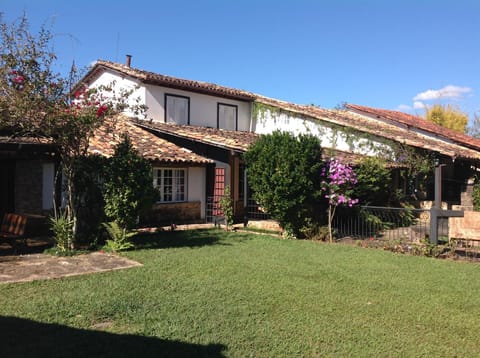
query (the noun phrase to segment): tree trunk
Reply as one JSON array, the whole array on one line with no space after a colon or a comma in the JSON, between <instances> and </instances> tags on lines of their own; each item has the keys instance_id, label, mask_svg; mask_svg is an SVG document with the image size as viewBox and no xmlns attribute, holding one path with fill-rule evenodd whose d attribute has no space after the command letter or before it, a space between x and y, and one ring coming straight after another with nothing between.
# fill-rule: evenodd
<instances>
[{"instance_id":1,"label":"tree trunk","mask_svg":"<svg viewBox=\"0 0 480 358\"><path fill-rule=\"evenodd\" d=\"M329 205L328 210L328 224L329 242L332 243L333 241L333 235L332 224L336 209L336 206L332 205Z\"/></svg>"}]
</instances>

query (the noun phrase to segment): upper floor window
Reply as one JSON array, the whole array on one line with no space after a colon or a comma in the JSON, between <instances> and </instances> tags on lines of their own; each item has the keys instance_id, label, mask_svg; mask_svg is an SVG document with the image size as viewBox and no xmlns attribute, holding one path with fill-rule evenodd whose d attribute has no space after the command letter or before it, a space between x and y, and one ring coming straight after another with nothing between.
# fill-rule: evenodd
<instances>
[{"instance_id":1,"label":"upper floor window","mask_svg":"<svg viewBox=\"0 0 480 358\"><path fill-rule=\"evenodd\" d=\"M154 168L153 172L154 186L158 190L159 196L159 202L179 202L186 201L186 169L168 168Z\"/></svg>"},{"instance_id":2,"label":"upper floor window","mask_svg":"<svg viewBox=\"0 0 480 358\"><path fill-rule=\"evenodd\" d=\"M217 103L217 128L221 129L234 130L238 130L238 106L234 105L227 104L221 103Z\"/></svg>"},{"instance_id":3,"label":"upper floor window","mask_svg":"<svg viewBox=\"0 0 480 358\"><path fill-rule=\"evenodd\" d=\"M165 94L165 122L185 125L190 124L190 98L183 96L169 94Z\"/></svg>"}]
</instances>

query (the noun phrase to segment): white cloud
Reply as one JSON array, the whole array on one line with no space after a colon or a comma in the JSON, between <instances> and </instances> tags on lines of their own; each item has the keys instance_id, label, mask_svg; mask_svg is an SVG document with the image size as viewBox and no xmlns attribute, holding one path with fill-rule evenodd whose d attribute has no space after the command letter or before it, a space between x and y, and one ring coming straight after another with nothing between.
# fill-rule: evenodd
<instances>
[{"instance_id":1,"label":"white cloud","mask_svg":"<svg viewBox=\"0 0 480 358\"><path fill-rule=\"evenodd\" d=\"M401 105L397 106L396 110L401 111L409 111L413 108L411 106L403 104L399 104Z\"/></svg>"},{"instance_id":2,"label":"white cloud","mask_svg":"<svg viewBox=\"0 0 480 358\"><path fill-rule=\"evenodd\" d=\"M472 92L472 89L468 87L463 87L452 85L448 85L440 89L436 90L430 89L423 92L417 94L413 99L415 101L424 101L440 99L452 99L459 98L463 96ZM415 109L415 103L414 106Z\"/></svg>"},{"instance_id":3,"label":"white cloud","mask_svg":"<svg viewBox=\"0 0 480 358\"><path fill-rule=\"evenodd\" d=\"M413 108L416 109L425 109L426 107L426 106L423 102L419 101L415 101L413 104Z\"/></svg>"}]
</instances>

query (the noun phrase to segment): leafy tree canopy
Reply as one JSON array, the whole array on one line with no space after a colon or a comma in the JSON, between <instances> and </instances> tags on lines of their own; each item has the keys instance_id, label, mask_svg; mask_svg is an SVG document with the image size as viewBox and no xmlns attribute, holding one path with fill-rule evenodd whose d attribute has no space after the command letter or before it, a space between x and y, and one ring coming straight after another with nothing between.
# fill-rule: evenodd
<instances>
[{"instance_id":1,"label":"leafy tree canopy","mask_svg":"<svg viewBox=\"0 0 480 358\"><path fill-rule=\"evenodd\" d=\"M436 104L431 107L426 109L425 115L426 119L432 122L447 128L454 130L458 132L465 133L467 127L468 121L468 115L460 110L456 107L449 104L447 105Z\"/></svg>"},{"instance_id":2,"label":"leafy tree canopy","mask_svg":"<svg viewBox=\"0 0 480 358\"><path fill-rule=\"evenodd\" d=\"M13 129L19 134L46 132L49 121L67 101L68 81L51 69L57 57L51 48L52 34L48 29L42 28L37 35L30 33L28 20L25 15L11 24L5 23L0 13L0 88L1 92L0 101L0 127Z\"/></svg>"},{"instance_id":3,"label":"leafy tree canopy","mask_svg":"<svg viewBox=\"0 0 480 358\"><path fill-rule=\"evenodd\" d=\"M113 93L113 86L105 86L95 89L80 88L73 94L71 89L77 75L74 68L66 78L55 72L53 66L57 58L52 45L53 34L43 26L37 34L31 34L26 14L11 23L6 23L0 13L0 131L11 136L31 136L48 138L57 149L61 161L67 196L66 208L64 214L67 222L72 222L73 237L77 232L77 218L73 192L74 188L73 182L75 161L78 157L86 154L90 139L96 129L102 125L105 117L127 108L127 100L133 89ZM133 113L139 112L134 108Z\"/></svg>"}]
</instances>

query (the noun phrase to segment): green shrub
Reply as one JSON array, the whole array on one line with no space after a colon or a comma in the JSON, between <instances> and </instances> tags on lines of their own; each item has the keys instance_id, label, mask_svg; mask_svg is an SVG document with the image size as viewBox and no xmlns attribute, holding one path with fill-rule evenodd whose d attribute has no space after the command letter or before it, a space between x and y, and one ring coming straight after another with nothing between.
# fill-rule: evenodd
<instances>
[{"instance_id":1,"label":"green shrub","mask_svg":"<svg viewBox=\"0 0 480 358\"><path fill-rule=\"evenodd\" d=\"M359 199L362 205L370 205L387 206L391 197L391 172L387 169L383 160L376 157L365 157L355 169L357 182L354 188L354 196Z\"/></svg>"},{"instance_id":2,"label":"green shrub","mask_svg":"<svg viewBox=\"0 0 480 358\"><path fill-rule=\"evenodd\" d=\"M134 228L137 224L138 219L142 212L147 211L151 207L155 193L153 187L152 168L149 162L145 159L141 157L133 147L130 140L127 135L124 135L122 142L117 145L114 154L110 160L106 170L104 189L105 212L108 218L118 223L122 228L129 229Z\"/></svg>"},{"instance_id":3,"label":"green shrub","mask_svg":"<svg viewBox=\"0 0 480 358\"><path fill-rule=\"evenodd\" d=\"M55 251L59 253L66 253L73 250L73 241L74 235L73 231L74 221L68 218L63 212L58 215L50 218L51 228L53 232L53 236L55 241Z\"/></svg>"},{"instance_id":4,"label":"green shrub","mask_svg":"<svg viewBox=\"0 0 480 358\"><path fill-rule=\"evenodd\" d=\"M321 225L317 223L313 223L311 220L307 220L307 221L306 225L301 228L300 230L304 237L308 240L322 241L326 241L329 240L329 227L324 225ZM336 237L336 232L333 232L331 236Z\"/></svg>"},{"instance_id":5,"label":"green shrub","mask_svg":"<svg viewBox=\"0 0 480 358\"><path fill-rule=\"evenodd\" d=\"M224 191L224 195L221 198L219 203L225 219L226 230L228 231L231 226L233 225L234 221L233 203L232 203L230 187L226 186Z\"/></svg>"},{"instance_id":6,"label":"green shrub","mask_svg":"<svg viewBox=\"0 0 480 358\"><path fill-rule=\"evenodd\" d=\"M301 135L297 137L287 133L277 131L268 135L264 135L256 142L250 148L244 155L247 167L247 173L248 181L253 192L252 197L265 209L272 219L277 220L285 232L297 237L302 236L300 229L305 226L307 218L316 222L325 216L325 200L321 200L320 180L320 169L323 164L321 156L320 140L312 135Z\"/></svg>"},{"instance_id":7,"label":"green shrub","mask_svg":"<svg viewBox=\"0 0 480 358\"><path fill-rule=\"evenodd\" d=\"M407 203L401 203L401 205L405 210L400 211L399 214L400 226L405 227L407 227L413 225L417 222L417 220L414 209L416 208L412 205Z\"/></svg>"},{"instance_id":8,"label":"green shrub","mask_svg":"<svg viewBox=\"0 0 480 358\"><path fill-rule=\"evenodd\" d=\"M130 240L131 237L135 235L135 233L126 231L128 229L123 228L116 222L109 222L107 223L102 223L103 226L107 231L109 235L110 239L106 240L105 249L109 251L116 252L127 250L135 246L133 244Z\"/></svg>"}]
</instances>

